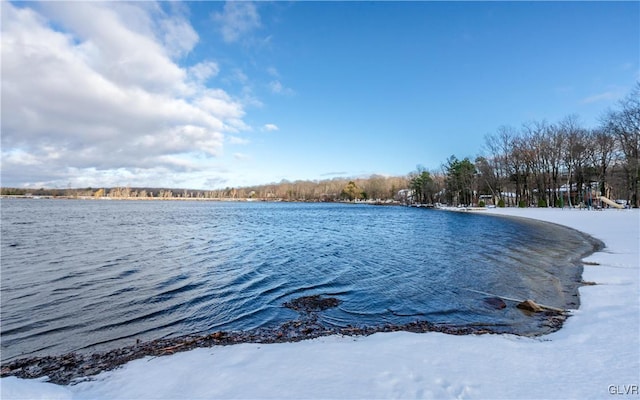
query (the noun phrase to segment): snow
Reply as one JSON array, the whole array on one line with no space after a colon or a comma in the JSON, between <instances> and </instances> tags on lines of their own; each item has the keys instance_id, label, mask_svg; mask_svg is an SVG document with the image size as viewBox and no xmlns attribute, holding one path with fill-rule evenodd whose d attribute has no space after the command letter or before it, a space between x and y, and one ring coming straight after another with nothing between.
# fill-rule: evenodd
<instances>
[{"instance_id":1,"label":"snow","mask_svg":"<svg viewBox=\"0 0 640 400\"><path fill-rule=\"evenodd\" d=\"M607 248L584 259L600 265L585 265L583 278L598 285L581 287L581 305L558 332L538 338L527 338L510 335L455 336L436 333L416 334L404 332L380 333L367 337L350 337L332 336L295 343L273 344L246 344L197 349L169 356L135 360L118 369L100 374L95 379L68 386L58 386L38 380L24 380L13 377L0 379L0 394L3 399L170 399L229 398L419 398L456 399L605 398L618 393L629 393L637 399L640 382L640 212L636 210L610 210L600 211L545 209L490 209L482 213L525 217L562 224L587 233L603 241Z\"/></svg>"}]
</instances>

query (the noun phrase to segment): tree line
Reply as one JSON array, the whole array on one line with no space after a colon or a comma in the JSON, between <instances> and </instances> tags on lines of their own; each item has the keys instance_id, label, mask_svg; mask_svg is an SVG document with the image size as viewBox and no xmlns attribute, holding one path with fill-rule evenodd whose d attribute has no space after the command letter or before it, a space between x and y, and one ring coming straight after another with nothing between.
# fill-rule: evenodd
<instances>
[{"instance_id":1,"label":"tree line","mask_svg":"<svg viewBox=\"0 0 640 400\"><path fill-rule=\"evenodd\" d=\"M301 180L293 181L283 180L277 183L236 188L227 188L210 191L206 194L214 198L227 199L256 199L270 201L298 201L323 202L369 200L378 200L383 201L396 199L399 191L407 187L407 178L400 176L389 176L374 175L360 178L337 178L322 180Z\"/></svg>"},{"instance_id":2,"label":"tree line","mask_svg":"<svg viewBox=\"0 0 640 400\"><path fill-rule=\"evenodd\" d=\"M486 135L484 152L473 161L468 158L459 161L454 155L444 163L440 171L427 171L419 166L408 178L414 201L419 203L480 204L486 200L496 204L527 206L558 207L589 203L599 196L625 200L633 207L639 207L640 161L640 83L637 83L629 95L619 102L617 109L610 110L602 117L597 128L587 128L582 126L577 116L571 115L553 124L544 120L525 123L520 127L502 126L494 133Z\"/></svg>"},{"instance_id":3,"label":"tree line","mask_svg":"<svg viewBox=\"0 0 640 400\"><path fill-rule=\"evenodd\" d=\"M271 201L290 201L323 202L369 200L385 201L398 199L398 193L407 188L408 182L406 177L373 175L359 178L338 178L322 180L303 180L293 181L283 180L279 183L242 187L227 187L222 189L208 190L121 187L105 188L32 189L18 188L2 188L0 194L4 196L22 196L80 198L147 199L181 199L224 200L242 200L249 199Z\"/></svg>"}]
</instances>

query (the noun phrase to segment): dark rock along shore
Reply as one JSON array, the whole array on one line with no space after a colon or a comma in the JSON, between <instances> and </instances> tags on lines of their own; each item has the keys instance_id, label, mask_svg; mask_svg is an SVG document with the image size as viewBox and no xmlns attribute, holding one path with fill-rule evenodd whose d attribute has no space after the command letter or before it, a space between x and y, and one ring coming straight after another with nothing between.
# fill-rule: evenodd
<instances>
[{"instance_id":1,"label":"dark rock along shore","mask_svg":"<svg viewBox=\"0 0 640 400\"><path fill-rule=\"evenodd\" d=\"M340 301L334 298L324 298L317 295L298 298L283 305L302 313L300 318L283 324L276 329L260 329L249 331L220 331L205 335L186 335L173 338L159 339L120 348L105 352L89 354L71 353L55 356L21 358L2 365L0 371L0 377L15 376L28 379L47 376L50 382L64 385L76 383L88 379L92 376L118 367L130 361L148 356L164 356L201 347L207 347L245 343L271 343L294 342L332 335L357 336L366 336L380 332L406 331L415 333L438 332L456 335L481 334L496 333L485 327L438 325L422 320L400 325L385 324L380 326L335 328L323 326L318 320L318 312L338 305ZM544 312L545 324L553 331L560 329L567 316L552 312Z\"/></svg>"}]
</instances>

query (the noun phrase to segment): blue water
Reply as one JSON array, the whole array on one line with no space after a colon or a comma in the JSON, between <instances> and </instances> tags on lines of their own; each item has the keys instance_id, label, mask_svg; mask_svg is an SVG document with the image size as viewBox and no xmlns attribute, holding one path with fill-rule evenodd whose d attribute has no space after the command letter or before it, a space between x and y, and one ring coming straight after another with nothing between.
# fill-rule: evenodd
<instances>
[{"instance_id":1,"label":"blue water","mask_svg":"<svg viewBox=\"0 0 640 400\"><path fill-rule=\"evenodd\" d=\"M577 308L577 287L582 269L578 258L594 250L594 241L579 232L553 225L483 215L399 207L335 204L186 202L176 201L94 201L2 199L1 206L1 345L3 361L23 356L60 354L72 351L105 350L157 338L223 330L246 330L261 327L276 327L298 315L281 304L301 296L317 294L339 297L341 306L321 312L321 321L329 326L399 324L418 319L447 324L487 326L498 331L516 331L523 334L545 333L540 321L511 306L497 311L483 303L484 296L469 289L518 298L530 298L550 306Z\"/></svg>"}]
</instances>

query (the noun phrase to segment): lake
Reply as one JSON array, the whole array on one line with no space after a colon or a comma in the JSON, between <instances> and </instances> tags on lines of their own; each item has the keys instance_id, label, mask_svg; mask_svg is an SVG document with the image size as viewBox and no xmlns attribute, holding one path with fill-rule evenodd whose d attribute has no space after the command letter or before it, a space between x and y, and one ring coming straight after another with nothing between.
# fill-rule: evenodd
<instances>
[{"instance_id":1,"label":"lake","mask_svg":"<svg viewBox=\"0 0 640 400\"><path fill-rule=\"evenodd\" d=\"M419 320L463 326L485 326L497 332L515 332L526 335L545 334L550 328L511 305L503 309L488 307L479 291L520 299L531 298L540 303L561 308L577 308L582 257L594 251L598 243L584 234L564 227L520 219L414 208L322 203L271 203L243 202L54 200L2 199L1 204L1 345L3 361L25 356L62 354L72 351L101 351L157 338L218 331L276 327L299 316L282 304L297 297L318 294L339 298L340 306L321 312L320 321L329 326L374 326L388 323L401 324Z\"/></svg>"}]
</instances>

